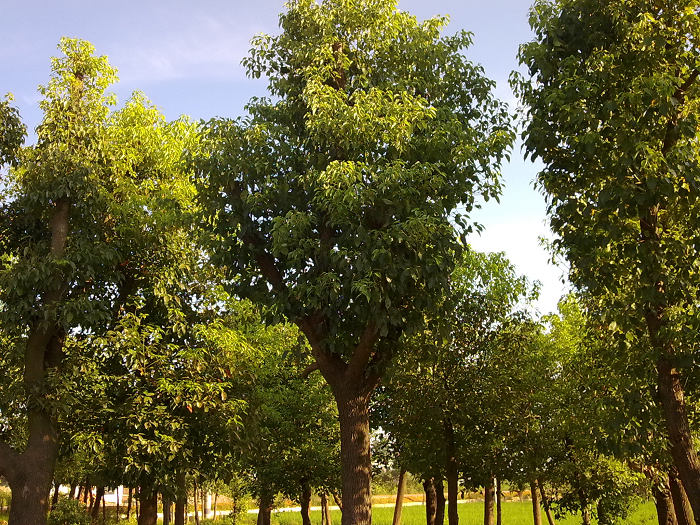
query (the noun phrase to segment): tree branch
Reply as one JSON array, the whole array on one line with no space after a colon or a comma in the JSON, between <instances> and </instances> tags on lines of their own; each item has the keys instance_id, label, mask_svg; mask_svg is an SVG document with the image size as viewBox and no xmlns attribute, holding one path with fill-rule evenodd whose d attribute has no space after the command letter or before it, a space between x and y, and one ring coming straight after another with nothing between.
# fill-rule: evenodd
<instances>
[{"instance_id":1,"label":"tree branch","mask_svg":"<svg viewBox=\"0 0 700 525\"><path fill-rule=\"evenodd\" d=\"M6 479L10 476L10 472L14 469L14 464L18 460L19 454L11 447L6 443L4 441L0 441L0 476L5 477Z\"/></svg>"},{"instance_id":2,"label":"tree branch","mask_svg":"<svg viewBox=\"0 0 700 525\"><path fill-rule=\"evenodd\" d=\"M355 382L361 378L372 356L375 344L378 340L379 332L377 325L372 319L366 325L359 342L355 348L352 355L345 374L348 381Z\"/></svg>"},{"instance_id":3,"label":"tree branch","mask_svg":"<svg viewBox=\"0 0 700 525\"><path fill-rule=\"evenodd\" d=\"M315 371L319 370L319 367L318 362L314 362L308 366L303 370L301 374L301 378L306 379L309 375Z\"/></svg>"}]
</instances>

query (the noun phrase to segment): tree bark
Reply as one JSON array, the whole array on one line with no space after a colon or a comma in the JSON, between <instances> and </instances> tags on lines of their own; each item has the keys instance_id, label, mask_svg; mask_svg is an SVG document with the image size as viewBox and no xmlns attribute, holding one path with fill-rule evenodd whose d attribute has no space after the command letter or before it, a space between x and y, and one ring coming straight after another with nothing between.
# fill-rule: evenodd
<instances>
[{"instance_id":1,"label":"tree bark","mask_svg":"<svg viewBox=\"0 0 700 525\"><path fill-rule=\"evenodd\" d=\"M302 483L302 487L300 503L301 511L300 509L302 520L302 525L311 525L310 512L311 497L312 495L310 486L308 481L304 480Z\"/></svg>"},{"instance_id":2,"label":"tree bark","mask_svg":"<svg viewBox=\"0 0 700 525\"><path fill-rule=\"evenodd\" d=\"M533 525L541 525L541 510L540 505L539 494L537 484L535 480L531 480L530 483L531 496L533 516Z\"/></svg>"},{"instance_id":3,"label":"tree bark","mask_svg":"<svg viewBox=\"0 0 700 525\"><path fill-rule=\"evenodd\" d=\"M141 486L139 493L139 501L140 503L139 508L138 525L157 525L158 497L158 492L151 487L145 487Z\"/></svg>"},{"instance_id":4,"label":"tree bark","mask_svg":"<svg viewBox=\"0 0 700 525\"><path fill-rule=\"evenodd\" d=\"M435 525L444 525L446 503L443 480L439 478L434 480L435 491L436 493L436 510Z\"/></svg>"},{"instance_id":5,"label":"tree bark","mask_svg":"<svg viewBox=\"0 0 700 525\"><path fill-rule=\"evenodd\" d=\"M661 525L678 525L671 495L670 490L658 483L654 483L652 490L656 505L658 524Z\"/></svg>"},{"instance_id":6,"label":"tree bark","mask_svg":"<svg viewBox=\"0 0 700 525\"><path fill-rule=\"evenodd\" d=\"M678 525L695 525L694 515L683 486L677 475L677 472L674 468L669 473L669 483L674 509L678 523Z\"/></svg>"},{"instance_id":7,"label":"tree bark","mask_svg":"<svg viewBox=\"0 0 700 525\"><path fill-rule=\"evenodd\" d=\"M496 525L502 525L502 496L501 481L500 477L496 477Z\"/></svg>"},{"instance_id":8,"label":"tree bark","mask_svg":"<svg viewBox=\"0 0 700 525\"><path fill-rule=\"evenodd\" d=\"M198 508L198 491L196 477L193 480L193 498L195 525L200 525L200 522Z\"/></svg>"},{"instance_id":9,"label":"tree bark","mask_svg":"<svg viewBox=\"0 0 700 525\"><path fill-rule=\"evenodd\" d=\"M176 476L176 482L177 488L175 504L174 525L185 525L185 517L187 498L187 493L186 478L185 473L179 472Z\"/></svg>"},{"instance_id":10,"label":"tree bark","mask_svg":"<svg viewBox=\"0 0 700 525\"><path fill-rule=\"evenodd\" d=\"M127 508L127 521L130 521L133 497L133 487L129 487L128 489Z\"/></svg>"},{"instance_id":11,"label":"tree bark","mask_svg":"<svg viewBox=\"0 0 700 525\"><path fill-rule=\"evenodd\" d=\"M535 480L540 490L540 493L546 516L548 520L548 525L556 525L551 509L550 503L544 488L544 484L537 480Z\"/></svg>"},{"instance_id":12,"label":"tree bark","mask_svg":"<svg viewBox=\"0 0 700 525\"><path fill-rule=\"evenodd\" d=\"M325 492L321 494L322 517L322 521L325 520L325 525L332 525L332 521L328 499L327 495Z\"/></svg>"},{"instance_id":13,"label":"tree bark","mask_svg":"<svg viewBox=\"0 0 700 525\"><path fill-rule=\"evenodd\" d=\"M171 517L171 501L163 496L162 501L162 506L163 512L162 525L170 525Z\"/></svg>"},{"instance_id":14,"label":"tree bark","mask_svg":"<svg viewBox=\"0 0 700 525\"><path fill-rule=\"evenodd\" d=\"M426 525L436 525L436 502L436 491L433 478L429 478L423 482L423 485L425 493L426 521Z\"/></svg>"},{"instance_id":15,"label":"tree bark","mask_svg":"<svg viewBox=\"0 0 700 525\"><path fill-rule=\"evenodd\" d=\"M343 500L342 525L371 525L371 470L368 393L351 391L336 391L336 401L338 408L340 425L341 443L342 487Z\"/></svg>"},{"instance_id":16,"label":"tree bark","mask_svg":"<svg viewBox=\"0 0 700 525\"><path fill-rule=\"evenodd\" d=\"M400 525L402 512L406 480L406 469L402 467L400 470L398 482L397 487L397 491L396 495L394 512L393 516L392 525Z\"/></svg>"},{"instance_id":17,"label":"tree bark","mask_svg":"<svg viewBox=\"0 0 700 525\"><path fill-rule=\"evenodd\" d=\"M448 489L448 525L458 525L459 520L457 503L458 495L458 469L455 448L455 444L454 429L450 420L445 420L443 424L444 428L444 434L446 446L446 463L445 465Z\"/></svg>"},{"instance_id":18,"label":"tree bark","mask_svg":"<svg viewBox=\"0 0 700 525\"><path fill-rule=\"evenodd\" d=\"M266 494L260 496L258 517L257 521L257 525L271 525L271 513L273 501L272 495Z\"/></svg>"},{"instance_id":19,"label":"tree bark","mask_svg":"<svg viewBox=\"0 0 700 525\"><path fill-rule=\"evenodd\" d=\"M96 488L96 493L93 504L91 510L91 518L93 523L96 523L98 521L100 508L101 503L104 496L105 488L104 486L100 486Z\"/></svg>"},{"instance_id":20,"label":"tree bark","mask_svg":"<svg viewBox=\"0 0 700 525\"><path fill-rule=\"evenodd\" d=\"M494 498L495 500L494 480L491 476L488 483L484 487L484 519L483 521L484 525L493 525L494 521Z\"/></svg>"},{"instance_id":21,"label":"tree bark","mask_svg":"<svg viewBox=\"0 0 700 525\"><path fill-rule=\"evenodd\" d=\"M52 498L51 503L51 510L53 510L58 502L59 496L59 492L60 484L56 481L54 481L54 489Z\"/></svg>"}]
</instances>

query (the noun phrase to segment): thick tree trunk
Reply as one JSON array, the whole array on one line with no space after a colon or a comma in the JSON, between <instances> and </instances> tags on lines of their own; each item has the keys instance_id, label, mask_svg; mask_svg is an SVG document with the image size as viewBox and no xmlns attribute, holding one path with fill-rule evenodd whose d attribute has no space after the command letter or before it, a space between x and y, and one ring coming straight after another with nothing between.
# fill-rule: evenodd
<instances>
[{"instance_id":1,"label":"thick tree trunk","mask_svg":"<svg viewBox=\"0 0 700 525\"><path fill-rule=\"evenodd\" d=\"M546 516L548 520L548 525L556 525L551 509L550 503L544 488L544 484L537 480L536 481L539 488L542 501L545 511Z\"/></svg>"},{"instance_id":2,"label":"thick tree trunk","mask_svg":"<svg viewBox=\"0 0 700 525\"><path fill-rule=\"evenodd\" d=\"M53 473L40 469L31 474L26 467L15 469L12 476L6 478L10 486L12 498L10 507L8 524L15 525L40 525L46 522L49 505L49 495ZM40 460L39 465L45 466L45 462Z\"/></svg>"},{"instance_id":3,"label":"thick tree trunk","mask_svg":"<svg viewBox=\"0 0 700 525\"><path fill-rule=\"evenodd\" d=\"M444 423L444 434L446 446L446 464L445 464L448 489L448 525L458 525L459 520L457 503L458 495L458 469L455 448L454 430L451 421L447 420Z\"/></svg>"},{"instance_id":4,"label":"thick tree trunk","mask_svg":"<svg viewBox=\"0 0 700 525\"><path fill-rule=\"evenodd\" d=\"M258 514L257 525L271 525L271 513L272 509L273 499L272 495L265 494L260 497L259 506L259 510Z\"/></svg>"},{"instance_id":5,"label":"thick tree trunk","mask_svg":"<svg viewBox=\"0 0 700 525\"><path fill-rule=\"evenodd\" d=\"M494 484L494 480L492 476L484 487L484 517L483 521L484 525L494 525L494 503L495 495Z\"/></svg>"},{"instance_id":6,"label":"thick tree trunk","mask_svg":"<svg viewBox=\"0 0 700 525\"><path fill-rule=\"evenodd\" d=\"M444 484L442 479L439 478L434 481L436 496L436 510L435 525L444 525L446 502L444 488Z\"/></svg>"},{"instance_id":7,"label":"thick tree trunk","mask_svg":"<svg viewBox=\"0 0 700 525\"><path fill-rule=\"evenodd\" d=\"M678 477L675 469L671 469L669 473L669 484L678 525L695 525L695 522L692 509L683 485Z\"/></svg>"},{"instance_id":8,"label":"thick tree trunk","mask_svg":"<svg viewBox=\"0 0 700 525\"><path fill-rule=\"evenodd\" d=\"M312 495L310 486L308 481L305 480L302 484L302 487L300 503L301 511L300 509L302 520L302 525L311 525L310 513L311 497Z\"/></svg>"},{"instance_id":9,"label":"thick tree trunk","mask_svg":"<svg viewBox=\"0 0 700 525\"><path fill-rule=\"evenodd\" d=\"M496 525L502 525L502 499L501 480L499 476L496 480Z\"/></svg>"},{"instance_id":10,"label":"thick tree trunk","mask_svg":"<svg viewBox=\"0 0 700 525\"><path fill-rule=\"evenodd\" d=\"M342 525L371 525L371 469L368 394L362 393L335 391L339 416L341 440L342 488L343 499Z\"/></svg>"},{"instance_id":11,"label":"thick tree trunk","mask_svg":"<svg viewBox=\"0 0 700 525\"><path fill-rule=\"evenodd\" d=\"M406 469L401 467L397 486L397 489L394 512L393 516L392 525L400 525L402 512L406 480Z\"/></svg>"},{"instance_id":12,"label":"thick tree trunk","mask_svg":"<svg viewBox=\"0 0 700 525\"><path fill-rule=\"evenodd\" d=\"M162 501L162 506L163 512L162 525L170 525L171 517L171 501L163 496Z\"/></svg>"},{"instance_id":13,"label":"thick tree trunk","mask_svg":"<svg viewBox=\"0 0 700 525\"><path fill-rule=\"evenodd\" d=\"M436 491L433 478L429 478L423 482L423 485L425 493L426 521L426 525L436 525Z\"/></svg>"},{"instance_id":14,"label":"thick tree trunk","mask_svg":"<svg viewBox=\"0 0 700 525\"><path fill-rule=\"evenodd\" d=\"M541 512L539 494L537 484L535 480L531 480L530 483L531 496L533 516L533 525L541 525Z\"/></svg>"},{"instance_id":15,"label":"thick tree trunk","mask_svg":"<svg viewBox=\"0 0 700 525\"><path fill-rule=\"evenodd\" d=\"M674 509L670 491L665 487L655 483L653 486L652 490L655 501L658 523L660 525L678 525Z\"/></svg>"},{"instance_id":16,"label":"thick tree trunk","mask_svg":"<svg viewBox=\"0 0 700 525\"><path fill-rule=\"evenodd\" d=\"M139 493L139 503L140 501L139 510L138 525L157 525L158 497L158 492L151 487L141 487Z\"/></svg>"},{"instance_id":17,"label":"thick tree trunk","mask_svg":"<svg viewBox=\"0 0 700 525\"><path fill-rule=\"evenodd\" d=\"M185 516L187 500L187 493L186 478L185 473L179 472L176 477L177 492L176 493L175 508L174 521L174 525L185 525Z\"/></svg>"}]
</instances>

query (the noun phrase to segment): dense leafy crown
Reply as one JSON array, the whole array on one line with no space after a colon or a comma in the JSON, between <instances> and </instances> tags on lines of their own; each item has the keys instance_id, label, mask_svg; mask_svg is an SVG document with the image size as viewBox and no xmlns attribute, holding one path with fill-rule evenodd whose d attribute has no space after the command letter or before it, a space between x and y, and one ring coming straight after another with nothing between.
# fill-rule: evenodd
<instances>
[{"instance_id":1,"label":"dense leafy crown","mask_svg":"<svg viewBox=\"0 0 700 525\"><path fill-rule=\"evenodd\" d=\"M630 307L641 313L660 307L678 307L692 315L700 284L700 224L698 220L700 189L700 124L698 117L700 94L698 79L700 68L700 3L696 0L649 1L627 0L612 2L562 0L537 2L531 12L531 23L537 38L520 48L520 61L527 66L531 79L515 76L513 82L528 111L524 137L526 150L546 164L538 179L550 202L551 225L571 263L571 279L580 287L617 304L618 311L629 311Z\"/></svg>"},{"instance_id":2,"label":"dense leafy crown","mask_svg":"<svg viewBox=\"0 0 700 525\"><path fill-rule=\"evenodd\" d=\"M434 291L444 287L459 245L451 217L456 209L471 211L478 193L486 197L499 195L499 166L513 138L506 106L492 97L493 83L461 53L470 43L470 34L439 35L447 19L437 18L421 22L409 14L398 11L393 0L352 1L331 0L320 3L304 0L291 2L281 19L282 35L255 37L250 56L244 61L250 76L268 76L271 98L253 99L247 107L250 116L239 121L213 120L206 127L211 156L199 161L198 168L203 185L202 196L216 236L216 259L225 263L245 294L270 302L269 285L275 290L273 303L292 319L312 318L323 330L331 350L343 353L371 322L382 336L410 324L418 308L430 303ZM466 221L457 216L459 228L467 228Z\"/></svg>"}]
</instances>

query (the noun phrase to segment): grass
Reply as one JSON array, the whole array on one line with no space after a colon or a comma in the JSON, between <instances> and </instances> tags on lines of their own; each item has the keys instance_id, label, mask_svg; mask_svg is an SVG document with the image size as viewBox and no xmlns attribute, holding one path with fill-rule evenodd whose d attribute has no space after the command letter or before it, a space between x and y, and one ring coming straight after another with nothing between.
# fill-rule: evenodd
<instances>
[{"instance_id":1,"label":"grass","mask_svg":"<svg viewBox=\"0 0 700 525\"><path fill-rule=\"evenodd\" d=\"M533 521L531 502L503 502L503 525L532 525ZM458 506L460 525L483 525L483 503L464 503ZM651 525L657 523L656 514L653 503L648 502L641 505L629 516L624 521L624 525ZM403 508L402 519L403 525L425 525L425 506L409 506ZM273 513L271 521L273 525L301 525L301 519L298 512ZM391 525L393 516L393 507L374 507L372 525ZM576 515L571 515L556 521L557 525L577 525L581 524L581 518ZM321 523L320 511L312 511L311 516L312 523L316 525ZM341 516L339 511L332 511L332 520L334 525L339 525ZM256 515L246 515L244 525L253 525L256 521ZM546 518L543 512L542 519L546 525Z\"/></svg>"}]
</instances>

